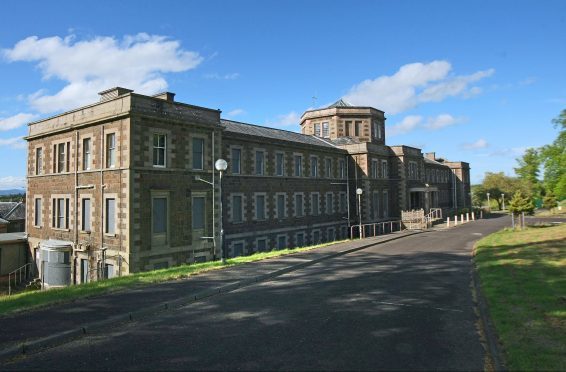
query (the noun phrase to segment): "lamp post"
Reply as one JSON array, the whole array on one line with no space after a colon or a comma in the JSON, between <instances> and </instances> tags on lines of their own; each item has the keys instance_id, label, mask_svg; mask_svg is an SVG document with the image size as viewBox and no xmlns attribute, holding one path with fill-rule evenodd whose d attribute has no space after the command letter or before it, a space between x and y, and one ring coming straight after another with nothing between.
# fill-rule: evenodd
<instances>
[{"instance_id":1,"label":"lamp post","mask_svg":"<svg viewBox=\"0 0 566 372\"><path fill-rule=\"evenodd\" d=\"M361 240L362 238L362 223L361 204L361 196L363 192L364 191L360 188L356 188L356 193L358 197L358 205L359 223L359 236Z\"/></svg>"},{"instance_id":2,"label":"lamp post","mask_svg":"<svg viewBox=\"0 0 566 372\"><path fill-rule=\"evenodd\" d=\"M490 202L490 193L487 193L488 209L489 213L491 211Z\"/></svg>"},{"instance_id":3,"label":"lamp post","mask_svg":"<svg viewBox=\"0 0 566 372\"><path fill-rule=\"evenodd\" d=\"M223 217L223 205L222 182L222 173L227 170L228 163L223 159L218 159L215 163L215 167L218 172L219 170L219 200L220 198L219 207L219 212L220 216L219 221L219 226L220 232L219 237L219 241L221 249L221 259L223 264L226 263L226 259L224 243Z\"/></svg>"},{"instance_id":4,"label":"lamp post","mask_svg":"<svg viewBox=\"0 0 566 372\"><path fill-rule=\"evenodd\" d=\"M503 193L501 194L502 198L502 210L505 210L505 194Z\"/></svg>"}]
</instances>

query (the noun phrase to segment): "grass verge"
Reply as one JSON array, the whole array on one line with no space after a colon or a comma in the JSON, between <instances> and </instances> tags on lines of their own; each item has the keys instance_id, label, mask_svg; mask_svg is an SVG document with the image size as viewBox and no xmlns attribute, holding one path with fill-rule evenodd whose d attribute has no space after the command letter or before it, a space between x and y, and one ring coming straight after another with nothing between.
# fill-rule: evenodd
<instances>
[{"instance_id":1,"label":"grass verge","mask_svg":"<svg viewBox=\"0 0 566 372\"><path fill-rule=\"evenodd\" d=\"M509 370L566 370L566 223L556 226L548 226L532 227L522 231L504 230L485 237L476 244L475 261L483 293L488 304L490 314L503 347Z\"/></svg>"},{"instance_id":2,"label":"grass verge","mask_svg":"<svg viewBox=\"0 0 566 372\"><path fill-rule=\"evenodd\" d=\"M307 251L343 242L342 240L329 243L307 247L261 252L246 256L228 259L225 265L218 261L183 265L165 269L143 272L115 278L46 291L30 291L8 296L0 297L0 315L26 310L35 309L46 306L70 301L134 287L181 279L212 270L222 269L251 262Z\"/></svg>"}]
</instances>

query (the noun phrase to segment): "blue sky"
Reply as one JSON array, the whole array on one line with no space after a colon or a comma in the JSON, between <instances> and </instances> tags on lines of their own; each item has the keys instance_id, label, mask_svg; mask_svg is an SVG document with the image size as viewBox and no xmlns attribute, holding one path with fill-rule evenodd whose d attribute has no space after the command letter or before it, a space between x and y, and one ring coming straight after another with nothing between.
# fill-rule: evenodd
<instances>
[{"instance_id":1,"label":"blue sky","mask_svg":"<svg viewBox=\"0 0 566 372\"><path fill-rule=\"evenodd\" d=\"M153 94L164 90L175 92L177 101L221 109L225 118L298 131L300 115L304 110L329 104L342 97L354 104L371 105L386 112L387 143L412 145L449 159L471 162L472 182L480 182L486 171L503 171L512 176L517 157L527 148L549 144L558 134L550 122L566 105L566 2L560 1L178 1L3 1L0 25L0 189L24 186L26 150L21 137L27 134L27 122L97 101L97 92L117 85L131 88L140 93Z\"/></svg>"}]
</instances>

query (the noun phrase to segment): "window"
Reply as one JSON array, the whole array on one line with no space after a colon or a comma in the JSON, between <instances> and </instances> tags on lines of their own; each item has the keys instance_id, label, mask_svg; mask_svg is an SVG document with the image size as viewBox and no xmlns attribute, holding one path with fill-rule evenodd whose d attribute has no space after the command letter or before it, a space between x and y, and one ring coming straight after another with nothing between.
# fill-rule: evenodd
<instances>
[{"instance_id":1,"label":"window","mask_svg":"<svg viewBox=\"0 0 566 372\"><path fill-rule=\"evenodd\" d=\"M106 167L108 168L115 167L116 163L116 138L115 133L109 133L106 137Z\"/></svg>"},{"instance_id":2,"label":"window","mask_svg":"<svg viewBox=\"0 0 566 372\"><path fill-rule=\"evenodd\" d=\"M60 229L69 229L69 198L53 198L52 211L53 211L52 218L52 227Z\"/></svg>"},{"instance_id":3,"label":"window","mask_svg":"<svg viewBox=\"0 0 566 372\"><path fill-rule=\"evenodd\" d=\"M56 172L58 173L62 173L68 171L68 161L67 157L69 145L69 143L61 143L55 146L56 150L57 158L57 167Z\"/></svg>"},{"instance_id":4,"label":"window","mask_svg":"<svg viewBox=\"0 0 566 372\"><path fill-rule=\"evenodd\" d=\"M82 153L83 151L82 158L83 162L82 167L83 170L89 170L91 167L91 139L89 138L85 138L84 137L83 142Z\"/></svg>"},{"instance_id":5,"label":"window","mask_svg":"<svg viewBox=\"0 0 566 372\"><path fill-rule=\"evenodd\" d=\"M327 193L326 196L326 214L330 214L329 215L334 213L333 198L333 194L331 193Z\"/></svg>"},{"instance_id":6,"label":"window","mask_svg":"<svg viewBox=\"0 0 566 372\"><path fill-rule=\"evenodd\" d=\"M311 157L310 160L310 165L311 177L317 177L318 173L318 159L315 157Z\"/></svg>"},{"instance_id":7,"label":"window","mask_svg":"<svg viewBox=\"0 0 566 372\"><path fill-rule=\"evenodd\" d=\"M263 151L256 151L255 156L255 171L256 175L263 175L264 173L264 160L265 156Z\"/></svg>"},{"instance_id":8,"label":"window","mask_svg":"<svg viewBox=\"0 0 566 372\"><path fill-rule=\"evenodd\" d=\"M299 247L303 247L305 245L304 242L304 233L301 232L296 234L296 246Z\"/></svg>"},{"instance_id":9,"label":"window","mask_svg":"<svg viewBox=\"0 0 566 372\"><path fill-rule=\"evenodd\" d=\"M104 279L108 279L113 277L115 276L114 269L114 265L110 264L105 264L103 273Z\"/></svg>"},{"instance_id":10,"label":"window","mask_svg":"<svg viewBox=\"0 0 566 372\"><path fill-rule=\"evenodd\" d=\"M346 213L347 211L347 198L345 193L340 193L340 212L342 213Z\"/></svg>"},{"instance_id":11,"label":"window","mask_svg":"<svg viewBox=\"0 0 566 372\"><path fill-rule=\"evenodd\" d=\"M116 230L116 200L113 198L107 198L105 202L105 234L115 234Z\"/></svg>"},{"instance_id":12,"label":"window","mask_svg":"<svg viewBox=\"0 0 566 372\"><path fill-rule=\"evenodd\" d=\"M313 233L313 244L320 244L321 240L320 239L320 230L314 230Z\"/></svg>"},{"instance_id":13,"label":"window","mask_svg":"<svg viewBox=\"0 0 566 372\"><path fill-rule=\"evenodd\" d=\"M345 161L346 160L340 159L339 162L339 177L343 179L346 178Z\"/></svg>"},{"instance_id":14,"label":"window","mask_svg":"<svg viewBox=\"0 0 566 372\"><path fill-rule=\"evenodd\" d=\"M320 137L321 135L321 127L319 123L315 123L314 126L314 135Z\"/></svg>"},{"instance_id":15,"label":"window","mask_svg":"<svg viewBox=\"0 0 566 372\"><path fill-rule=\"evenodd\" d=\"M34 201L34 226L39 227L43 226L42 225L42 199L37 197Z\"/></svg>"},{"instance_id":16,"label":"window","mask_svg":"<svg viewBox=\"0 0 566 372\"><path fill-rule=\"evenodd\" d=\"M410 161L409 164L409 179L414 179L412 180L418 179L418 165L416 162L412 161Z\"/></svg>"},{"instance_id":17,"label":"window","mask_svg":"<svg viewBox=\"0 0 566 372\"><path fill-rule=\"evenodd\" d=\"M168 208L167 197L154 197L152 203L152 220L153 234L166 234L167 232Z\"/></svg>"},{"instance_id":18,"label":"window","mask_svg":"<svg viewBox=\"0 0 566 372\"><path fill-rule=\"evenodd\" d=\"M311 203L312 215L317 216L319 215L319 194L317 193L313 193L311 196Z\"/></svg>"},{"instance_id":19,"label":"window","mask_svg":"<svg viewBox=\"0 0 566 372\"><path fill-rule=\"evenodd\" d=\"M374 121L373 123L374 129L374 137L378 139L380 139L382 138L381 127L380 123L378 121Z\"/></svg>"},{"instance_id":20,"label":"window","mask_svg":"<svg viewBox=\"0 0 566 372\"><path fill-rule=\"evenodd\" d=\"M323 122L322 125L322 137L325 138L329 138L329 123L327 122Z\"/></svg>"},{"instance_id":21,"label":"window","mask_svg":"<svg viewBox=\"0 0 566 372\"><path fill-rule=\"evenodd\" d=\"M379 192L375 192L373 193L372 204L373 218L376 219L380 218L379 217Z\"/></svg>"},{"instance_id":22,"label":"window","mask_svg":"<svg viewBox=\"0 0 566 372\"><path fill-rule=\"evenodd\" d=\"M388 164L387 160L382 160L381 163L381 172L382 178L387 178L388 176Z\"/></svg>"},{"instance_id":23,"label":"window","mask_svg":"<svg viewBox=\"0 0 566 372\"><path fill-rule=\"evenodd\" d=\"M355 121L355 136L358 137L361 135L361 126L362 122L360 121Z\"/></svg>"},{"instance_id":24,"label":"window","mask_svg":"<svg viewBox=\"0 0 566 372\"><path fill-rule=\"evenodd\" d=\"M379 175L378 174L379 163L378 160L374 159L373 158L371 165L371 174L372 178L378 178Z\"/></svg>"},{"instance_id":25,"label":"window","mask_svg":"<svg viewBox=\"0 0 566 372\"><path fill-rule=\"evenodd\" d=\"M166 134L153 134L153 166L158 167L166 167Z\"/></svg>"},{"instance_id":26,"label":"window","mask_svg":"<svg viewBox=\"0 0 566 372\"><path fill-rule=\"evenodd\" d=\"M200 229L204 229L205 225L205 197L192 197L192 227L196 230Z\"/></svg>"},{"instance_id":27,"label":"window","mask_svg":"<svg viewBox=\"0 0 566 372\"><path fill-rule=\"evenodd\" d=\"M256 243L257 249L260 253L261 252L267 251L267 239L263 238L261 239L257 239Z\"/></svg>"},{"instance_id":28,"label":"window","mask_svg":"<svg viewBox=\"0 0 566 372\"><path fill-rule=\"evenodd\" d=\"M300 155L295 155L294 157L295 175L295 176L300 177L302 176L302 156Z\"/></svg>"},{"instance_id":29,"label":"window","mask_svg":"<svg viewBox=\"0 0 566 372\"><path fill-rule=\"evenodd\" d=\"M232 198L232 222L235 223L239 223L243 221L242 195L233 195Z\"/></svg>"},{"instance_id":30,"label":"window","mask_svg":"<svg viewBox=\"0 0 566 372\"><path fill-rule=\"evenodd\" d=\"M331 178L332 176L332 159L328 158L326 159L325 160L325 174L327 178Z\"/></svg>"},{"instance_id":31,"label":"window","mask_svg":"<svg viewBox=\"0 0 566 372\"><path fill-rule=\"evenodd\" d=\"M383 217L388 217L389 213L388 215L388 192L389 191L385 190L383 192L383 201L382 205L383 211Z\"/></svg>"},{"instance_id":32,"label":"window","mask_svg":"<svg viewBox=\"0 0 566 372\"><path fill-rule=\"evenodd\" d=\"M277 196L277 206L276 204L277 210L277 218L280 219L284 219L286 214L285 211L285 200L286 198L284 194L280 194L278 195Z\"/></svg>"},{"instance_id":33,"label":"window","mask_svg":"<svg viewBox=\"0 0 566 372\"><path fill-rule=\"evenodd\" d=\"M90 198L83 198L81 202L81 209L82 213L81 224L81 230L84 231L91 231L91 202Z\"/></svg>"},{"instance_id":34,"label":"window","mask_svg":"<svg viewBox=\"0 0 566 372\"><path fill-rule=\"evenodd\" d=\"M283 176L284 174L284 154L282 153L277 153L276 156L276 175L279 176Z\"/></svg>"},{"instance_id":35,"label":"window","mask_svg":"<svg viewBox=\"0 0 566 372\"><path fill-rule=\"evenodd\" d=\"M232 152L232 174L240 174L241 172L241 149L237 148L233 148L231 152Z\"/></svg>"},{"instance_id":36,"label":"window","mask_svg":"<svg viewBox=\"0 0 566 372\"><path fill-rule=\"evenodd\" d=\"M193 138L192 144L193 146L193 169L197 170L201 170L205 168L203 168L204 162L204 139L198 138Z\"/></svg>"},{"instance_id":37,"label":"window","mask_svg":"<svg viewBox=\"0 0 566 372\"><path fill-rule=\"evenodd\" d=\"M328 228L327 233L327 240L330 241L335 241L336 239L336 230L333 228Z\"/></svg>"},{"instance_id":38,"label":"window","mask_svg":"<svg viewBox=\"0 0 566 372\"><path fill-rule=\"evenodd\" d=\"M295 197L295 216L298 217L303 217L304 213L303 208L303 195L301 194L296 194Z\"/></svg>"},{"instance_id":39,"label":"window","mask_svg":"<svg viewBox=\"0 0 566 372\"><path fill-rule=\"evenodd\" d=\"M345 134L346 136L350 136L350 128L352 124L352 122L350 121L345 121Z\"/></svg>"},{"instance_id":40,"label":"window","mask_svg":"<svg viewBox=\"0 0 566 372\"><path fill-rule=\"evenodd\" d=\"M43 173L43 148L39 147L40 148L36 148L36 153L35 174L38 175L39 175Z\"/></svg>"},{"instance_id":41,"label":"window","mask_svg":"<svg viewBox=\"0 0 566 372\"><path fill-rule=\"evenodd\" d=\"M277 237L277 248L280 249L285 249L287 246L287 236L285 235L281 235Z\"/></svg>"},{"instance_id":42,"label":"window","mask_svg":"<svg viewBox=\"0 0 566 372\"><path fill-rule=\"evenodd\" d=\"M244 249L244 245L242 242L238 242L233 244L233 255L234 257L241 256L243 253Z\"/></svg>"},{"instance_id":43,"label":"window","mask_svg":"<svg viewBox=\"0 0 566 372\"><path fill-rule=\"evenodd\" d=\"M265 218L265 195L256 195L256 201L255 199L256 204L255 208L256 212L256 219L259 220L264 220Z\"/></svg>"}]
</instances>

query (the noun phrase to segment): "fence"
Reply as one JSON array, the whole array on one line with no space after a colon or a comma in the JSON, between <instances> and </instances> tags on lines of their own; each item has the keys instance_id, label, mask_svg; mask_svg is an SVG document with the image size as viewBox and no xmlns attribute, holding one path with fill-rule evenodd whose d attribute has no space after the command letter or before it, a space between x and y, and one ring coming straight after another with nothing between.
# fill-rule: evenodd
<instances>
[{"instance_id":1,"label":"fence","mask_svg":"<svg viewBox=\"0 0 566 372\"><path fill-rule=\"evenodd\" d=\"M13 278L13 287L15 287L23 281L30 279L33 274L33 262L30 262L13 271L8 274L8 295L11 295L12 289L12 276Z\"/></svg>"},{"instance_id":2,"label":"fence","mask_svg":"<svg viewBox=\"0 0 566 372\"><path fill-rule=\"evenodd\" d=\"M360 233L360 225L352 225L351 228L350 235L352 239L357 238L364 238L373 237L390 233L403 230L403 225L402 221L386 221L388 222L383 222L364 224L361 225L361 236Z\"/></svg>"}]
</instances>

